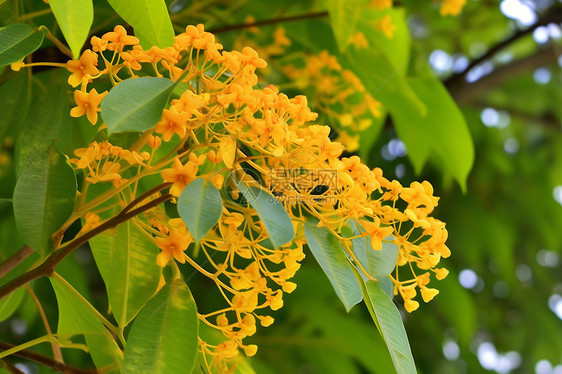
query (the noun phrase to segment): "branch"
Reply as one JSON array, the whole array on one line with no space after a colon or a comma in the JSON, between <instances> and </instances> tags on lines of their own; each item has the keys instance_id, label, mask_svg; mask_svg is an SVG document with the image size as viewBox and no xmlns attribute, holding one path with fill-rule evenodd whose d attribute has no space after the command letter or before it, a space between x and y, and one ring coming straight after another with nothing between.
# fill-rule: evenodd
<instances>
[{"instance_id":1,"label":"branch","mask_svg":"<svg viewBox=\"0 0 562 374\"><path fill-rule=\"evenodd\" d=\"M497 68L491 73L474 82L470 83L463 80L447 87L450 93L457 103L465 103L471 101L472 99L511 78L516 75L539 67L556 63L558 57L556 52L551 48L547 48L538 51L534 54Z\"/></svg>"},{"instance_id":2,"label":"branch","mask_svg":"<svg viewBox=\"0 0 562 374\"><path fill-rule=\"evenodd\" d=\"M33 253L33 249L26 245L20 249L11 256L4 261L0 266L0 279L2 278L9 272L28 257Z\"/></svg>"},{"instance_id":3,"label":"branch","mask_svg":"<svg viewBox=\"0 0 562 374\"><path fill-rule=\"evenodd\" d=\"M83 369L74 367L57 361L49 357L30 350L22 350L14 353L13 355L45 366L50 368L56 371L61 372L67 374L91 374L99 372L95 369ZM15 347L15 345L5 342L0 342L0 351L4 351Z\"/></svg>"},{"instance_id":4,"label":"branch","mask_svg":"<svg viewBox=\"0 0 562 374\"><path fill-rule=\"evenodd\" d=\"M119 214L88 232L64 245L59 249L48 257L40 266L30 271L25 273L0 287L0 300L14 291L31 281L44 276L51 276L54 272L56 267L62 260L76 249L97 235L124 222L133 217L145 211L155 207L164 202L174 197L170 194L165 194L141 206L122 215Z\"/></svg>"},{"instance_id":5,"label":"branch","mask_svg":"<svg viewBox=\"0 0 562 374\"><path fill-rule=\"evenodd\" d=\"M475 67L485 61L490 59L500 51L521 38L531 33L539 27L552 23L557 23L562 21L562 8L558 7L553 7L549 13L542 17L534 24L523 30L519 30L506 39L496 44L489 49L482 55L474 60L461 72L452 76L445 80L444 84L448 87L457 85L460 82L464 82L468 73Z\"/></svg>"},{"instance_id":6,"label":"branch","mask_svg":"<svg viewBox=\"0 0 562 374\"><path fill-rule=\"evenodd\" d=\"M260 26L270 25L274 24L294 21L307 19L322 18L328 16L328 11L323 12L311 13L294 16L286 17L281 17L273 19L265 20L252 23L247 23L235 25L226 26L209 30L209 32L215 34L243 29Z\"/></svg>"}]
</instances>

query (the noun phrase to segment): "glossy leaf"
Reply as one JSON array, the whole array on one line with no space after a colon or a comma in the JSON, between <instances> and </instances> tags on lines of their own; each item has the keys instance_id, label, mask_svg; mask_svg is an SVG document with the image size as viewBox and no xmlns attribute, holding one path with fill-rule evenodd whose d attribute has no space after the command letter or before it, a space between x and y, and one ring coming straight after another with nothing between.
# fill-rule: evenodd
<instances>
[{"instance_id":1,"label":"glossy leaf","mask_svg":"<svg viewBox=\"0 0 562 374\"><path fill-rule=\"evenodd\" d=\"M152 46L156 46L163 48L173 45L174 32L166 4L164 0L139 0L135 1L125 0L107 0L115 11L129 24L133 27L136 36L140 39L141 43L146 50Z\"/></svg>"},{"instance_id":2,"label":"glossy leaf","mask_svg":"<svg viewBox=\"0 0 562 374\"><path fill-rule=\"evenodd\" d=\"M398 246L392 242L394 238L391 234L382 242L382 246L381 250L373 250L369 236L359 237L352 240L354 252L363 266L368 270L370 275L377 279L385 277L393 271L396 266L399 252ZM353 230L355 235L359 235L355 221L350 220L349 223Z\"/></svg>"},{"instance_id":3,"label":"glossy leaf","mask_svg":"<svg viewBox=\"0 0 562 374\"><path fill-rule=\"evenodd\" d=\"M260 188L252 186L248 187L241 181L235 181L241 193L257 212L266 229L273 247L276 248L288 243L294 238L294 228L290 217L281 203L273 196L266 191Z\"/></svg>"},{"instance_id":4,"label":"glossy leaf","mask_svg":"<svg viewBox=\"0 0 562 374\"><path fill-rule=\"evenodd\" d=\"M107 126L108 133L127 131L143 131L154 127L160 120L162 116L162 112L168 100L170 94L175 86L174 82L167 78L145 77L141 78L128 79L120 83L111 90L101 103L101 115Z\"/></svg>"},{"instance_id":5,"label":"glossy leaf","mask_svg":"<svg viewBox=\"0 0 562 374\"><path fill-rule=\"evenodd\" d=\"M326 3L328 10L332 29L339 48L340 52L344 52L349 44L351 37L355 34L356 26L359 16L360 8L363 2L359 0L327 0Z\"/></svg>"},{"instance_id":6,"label":"glossy leaf","mask_svg":"<svg viewBox=\"0 0 562 374\"><path fill-rule=\"evenodd\" d=\"M78 59L80 55L80 51L88 36L93 20L93 7L92 0L49 0L49 4L65 38L72 52L74 59Z\"/></svg>"},{"instance_id":7,"label":"glossy leaf","mask_svg":"<svg viewBox=\"0 0 562 374\"><path fill-rule=\"evenodd\" d=\"M84 335L86 343L93 361L97 368L101 368L112 367L111 373L122 372L123 354L112 336L88 306L86 300L79 297L65 280L60 277L56 276L50 278L51 283L56 295L59 314L57 333L60 339L68 339L73 335Z\"/></svg>"},{"instance_id":8,"label":"glossy leaf","mask_svg":"<svg viewBox=\"0 0 562 374\"><path fill-rule=\"evenodd\" d=\"M223 208L221 194L212 183L206 181L202 178L197 178L184 188L178 200L177 205L178 213L186 225L193 237L195 242L199 242L217 223L222 213Z\"/></svg>"},{"instance_id":9,"label":"glossy leaf","mask_svg":"<svg viewBox=\"0 0 562 374\"><path fill-rule=\"evenodd\" d=\"M183 280L177 279L163 287L137 316L130 331L126 348L124 365L126 373L137 374L191 373L194 366L198 350L198 319L196 305L189 289Z\"/></svg>"},{"instance_id":10,"label":"glossy leaf","mask_svg":"<svg viewBox=\"0 0 562 374\"><path fill-rule=\"evenodd\" d=\"M19 306L22 300L25 291L24 288L19 288L4 298L0 300L0 322L5 320L11 316Z\"/></svg>"},{"instance_id":11,"label":"glossy leaf","mask_svg":"<svg viewBox=\"0 0 562 374\"><path fill-rule=\"evenodd\" d=\"M336 293L344 305L348 312L358 303L362 300L362 295L360 286L356 278L352 267L348 262L344 249L337 238L325 227L318 227L313 223L305 223L304 227L306 240L311 251L330 281Z\"/></svg>"},{"instance_id":12,"label":"glossy leaf","mask_svg":"<svg viewBox=\"0 0 562 374\"><path fill-rule=\"evenodd\" d=\"M377 282L367 281L364 285L364 298L366 305L386 344L391 356L397 374L417 374L416 368L405 329L399 312L394 304L387 294Z\"/></svg>"},{"instance_id":13,"label":"glossy leaf","mask_svg":"<svg viewBox=\"0 0 562 374\"><path fill-rule=\"evenodd\" d=\"M108 232L98 235L89 241L94 258L106 286L112 311L119 325L126 326L155 293L159 284L161 269L157 264L156 259L158 249L153 241L147 237L145 233L130 220L118 225L114 232Z\"/></svg>"},{"instance_id":14,"label":"glossy leaf","mask_svg":"<svg viewBox=\"0 0 562 374\"><path fill-rule=\"evenodd\" d=\"M26 24L12 24L4 27L0 28L0 67L19 61L40 47L42 43L44 35L41 31L34 31L33 27Z\"/></svg>"},{"instance_id":15,"label":"glossy leaf","mask_svg":"<svg viewBox=\"0 0 562 374\"><path fill-rule=\"evenodd\" d=\"M17 226L20 236L28 245L43 257L52 251L53 247L52 235L56 232L72 213L74 206L76 194L76 179L73 168L67 163L66 157L53 146L47 147L41 147L30 155L16 184L13 197L13 207Z\"/></svg>"},{"instance_id":16,"label":"glossy leaf","mask_svg":"<svg viewBox=\"0 0 562 374\"><path fill-rule=\"evenodd\" d=\"M424 103L428 112L423 116L419 116L407 107L400 111L392 113L396 129L399 136L405 143L412 161L419 172L423 163L419 163L419 157L427 157L428 152L436 154L439 158L445 170L453 176L464 190L466 186L466 181L474 160L474 148L471 136L462 113L441 82L432 76L421 78L413 78L409 80L410 85L417 95Z\"/></svg>"}]
</instances>

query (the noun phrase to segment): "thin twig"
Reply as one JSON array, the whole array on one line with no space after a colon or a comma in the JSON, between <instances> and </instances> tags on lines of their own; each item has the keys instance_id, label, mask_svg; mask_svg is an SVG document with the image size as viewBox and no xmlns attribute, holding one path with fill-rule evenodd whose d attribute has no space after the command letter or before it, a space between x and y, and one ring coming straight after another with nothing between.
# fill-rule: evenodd
<instances>
[{"instance_id":1,"label":"thin twig","mask_svg":"<svg viewBox=\"0 0 562 374\"><path fill-rule=\"evenodd\" d=\"M71 374L93 374L99 372L95 369L84 369L73 367L73 366L58 362L50 357L40 354L36 352L24 349L17 352L12 355L43 365L52 369L56 371ZM4 351L15 347L15 345L5 342L0 342L0 351Z\"/></svg>"},{"instance_id":2,"label":"thin twig","mask_svg":"<svg viewBox=\"0 0 562 374\"><path fill-rule=\"evenodd\" d=\"M153 208L164 202L173 198L172 194L165 194L135 209L130 211L123 215L118 215L112 218L88 232L77 238L76 238L65 244L58 250L52 254L38 267L25 273L0 287L0 300L14 291L31 281L46 276L51 276L54 272L56 267L62 260L76 249L97 235L107 230L115 227L121 223L143 212Z\"/></svg>"},{"instance_id":3,"label":"thin twig","mask_svg":"<svg viewBox=\"0 0 562 374\"><path fill-rule=\"evenodd\" d=\"M328 16L328 11L322 11L324 12L310 13L287 17L282 17L250 23L239 24L221 27L209 30L209 32L216 34L226 32L244 29L254 27L269 25L280 23L302 20L307 19L322 18Z\"/></svg>"},{"instance_id":4,"label":"thin twig","mask_svg":"<svg viewBox=\"0 0 562 374\"><path fill-rule=\"evenodd\" d=\"M33 253L33 249L26 245L21 248L1 264L0 265L0 279L2 278L9 272L23 261Z\"/></svg>"}]
</instances>

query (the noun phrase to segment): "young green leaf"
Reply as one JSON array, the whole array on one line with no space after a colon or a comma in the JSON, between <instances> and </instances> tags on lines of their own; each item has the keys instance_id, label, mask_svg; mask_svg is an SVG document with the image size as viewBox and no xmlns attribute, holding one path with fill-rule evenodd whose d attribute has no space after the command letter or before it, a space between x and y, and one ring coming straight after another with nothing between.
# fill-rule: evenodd
<instances>
[{"instance_id":1,"label":"young green leaf","mask_svg":"<svg viewBox=\"0 0 562 374\"><path fill-rule=\"evenodd\" d=\"M410 86L427 108L427 113L424 117L416 115L408 108L392 113L397 132L404 141L408 150L422 143L438 156L445 170L449 172L457 181L464 191L466 187L466 181L474 161L474 145L464 117L457 105L441 82L433 76L419 78L413 78L409 80Z\"/></svg>"},{"instance_id":2,"label":"young green leaf","mask_svg":"<svg viewBox=\"0 0 562 374\"><path fill-rule=\"evenodd\" d=\"M135 1L125 0L108 0L113 9L129 24L133 27L135 34L139 39L142 45L147 49L154 45L163 48L173 45L174 32L166 4L164 0L139 0Z\"/></svg>"},{"instance_id":3,"label":"young green leaf","mask_svg":"<svg viewBox=\"0 0 562 374\"><path fill-rule=\"evenodd\" d=\"M42 256L49 254L53 248L53 242L51 237L70 216L74 207L77 186L74 171L67 161L65 155L58 151L54 144L49 147L40 147L33 152L28 159L20 175L14 190L13 201L13 206L17 227L21 237L28 245Z\"/></svg>"},{"instance_id":4,"label":"young green leaf","mask_svg":"<svg viewBox=\"0 0 562 374\"><path fill-rule=\"evenodd\" d=\"M65 38L72 52L74 59L78 59L80 55L80 51L88 36L93 20L93 7L92 0L49 0L49 4Z\"/></svg>"},{"instance_id":5,"label":"young green leaf","mask_svg":"<svg viewBox=\"0 0 562 374\"><path fill-rule=\"evenodd\" d=\"M34 31L33 27L26 24L12 24L4 27L0 28L0 67L22 60L23 58L31 53L41 46L44 36L43 32L38 31Z\"/></svg>"},{"instance_id":6,"label":"young green leaf","mask_svg":"<svg viewBox=\"0 0 562 374\"><path fill-rule=\"evenodd\" d=\"M362 300L362 295L360 286L351 265L348 262L344 249L338 239L325 227L318 227L313 223L305 223L304 227L306 240L311 251L330 281L336 293L344 305L348 312L358 303Z\"/></svg>"},{"instance_id":7,"label":"young green leaf","mask_svg":"<svg viewBox=\"0 0 562 374\"><path fill-rule=\"evenodd\" d=\"M252 186L248 187L241 181L235 181L241 193L256 211L264 224L272 244L276 248L290 242L294 237L294 229L289 215L281 203L274 197L266 191L257 187Z\"/></svg>"},{"instance_id":8,"label":"young green leaf","mask_svg":"<svg viewBox=\"0 0 562 374\"><path fill-rule=\"evenodd\" d=\"M101 104L101 115L107 127L108 134L125 131L143 131L154 127L160 120L162 116L162 111L166 105L169 96L176 84L171 80L166 78L148 77L125 80L113 88L103 100Z\"/></svg>"},{"instance_id":9,"label":"young green leaf","mask_svg":"<svg viewBox=\"0 0 562 374\"><path fill-rule=\"evenodd\" d=\"M397 374L416 374L417 372L407 336L399 311L387 294L381 287L378 282L374 282L369 280L362 286L365 303L388 348Z\"/></svg>"},{"instance_id":10,"label":"young green leaf","mask_svg":"<svg viewBox=\"0 0 562 374\"><path fill-rule=\"evenodd\" d=\"M356 0L326 0L328 10L331 24L334 35L341 53L345 52L346 48L355 32L356 26L359 16L361 6L364 1Z\"/></svg>"},{"instance_id":11,"label":"young green leaf","mask_svg":"<svg viewBox=\"0 0 562 374\"><path fill-rule=\"evenodd\" d=\"M198 321L196 305L189 289L183 280L177 279L163 287L147 304L136 318L129 334L125 352L124 367L126 373L133 374L191 373L195 363L198 350Z\"/></svg>"},{"instance_id":12,"label":"young green leaf","mask_svg":"<svg viewBox=\"0 0 562 374\"><path fill-rule=\"evenodd\" d=\"M207 233L211 229L216 225L222 213L223 207L220 193L212 183L206 181L202 178L197 178L184 188L178 200L177 205L178 213L186 225L193 237L195 242L199 242Z\"/></svg>"},{"instance_id":13,"label":"young green leaf","mask_svg":"<svg viewBox=\"0 0 562 374\"><path fill-rule=\"evenodd\" d=\"M106 286L111 307L119 326L126 326L156 292L160 278L161 270L156 261L158 250L153 241L132 221L128 220L117 227L114 232L101 234L90 240L91 249L96 263Z\"/></svg>"},{"instance_id":14,"label":"young green leaf","mask_svg":"<svg viewBox=\"0 0 562 374\"><path fill-rule=\"evenodd\" d=\"M49 278L55 292L58 306L59 317L57 331L60 339L68 339L73 335L84 335L91 356L94 363L97 368L105 368L112 367L111 373L122 372L123 359L123 355L115 340L109 332L100 321L85 299L79 296L72 286L61 277L57 276Z\"/></svg>"}]
</instances>

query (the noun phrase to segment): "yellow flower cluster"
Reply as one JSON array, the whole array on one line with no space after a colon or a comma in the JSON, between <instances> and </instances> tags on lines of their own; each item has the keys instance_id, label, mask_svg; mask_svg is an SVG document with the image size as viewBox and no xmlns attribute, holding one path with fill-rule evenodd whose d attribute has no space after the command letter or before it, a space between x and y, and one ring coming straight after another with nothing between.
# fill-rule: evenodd
<instances>
[{"instance_id":1,"label":"yellow flower cluster","mask_svg":"<svg viewBox=\"0 0 562 374\"><path fill-rule=\"evenodd\" d=\"M342 67L335 56L330 55L326 50L317 55L308 55L302 56L302 60L295 63L305 62L304 68L297 68L295 64L288 64L283 67L283 71L299 89L308 91L315 109L323 113L331 123L339 124L338 128L339 132L337 140L345 145L348 151L352 152L357 150L359 146L358 132L371 126L373 117L380 117L381 104L369 94L357 76L351 71ZM358 33L353 39L360 42L362 34Z\"/></svg>"},{"instance_id":2,"label":"yellow flower cluster","mask_svg":"<svg viewBox=\"0 0 562 374\"><path fill-rule=\"evenodd\" d=\"M162 266L187 263L215 283L225 301L225 308L198 315L203 323L222 332L226 340L216 346L200 339L200 348L208 371L213 367L220 372L231 372L242 349L248 357L256 353L257 346L245 344L243 339L255 333L257 321L263 326L270 326L274 319L265 312L283 307L283 294L292 292L297 286L290 280L299 268L305 242L304 223L311 216L340 239L351 255L351 238L345 238L343 231L352 219L362 230L361 236L369 237L374 250L381 250L383 241L392 240L400 248L396 271L391 276L395 293L402 295L407 311L414 311L419 305L413 299L418 289L427 303L438 291L427 287L432 272L438 280L447 276L447 271L436 267L441 257L449 256L445 224L430 216L438 201L429 182L413 183L408 188L384 178L380 169L369 169L358 157L340 158L345 146L329 139L329 126L307 124L318 116L309 109L305 96L288 97L273 86L258 88L256 70L268 65L252 48L246 47L240 51L225 51L212 35L199 25L187 27L185 32L176 36L172 47L145 50L121 26L99 38L91 38L92 50L86 50L80 59L67 64L72 74L69 83L80 88L75 95L77 106L71 115L85 115L95 125L101 94L86 88L93 79L105 76L115 85L126 78L142 75L167 76L175 81L186 72L182 87L186 89L173 99L157 125L146 133L128 150L103 142L93 142L88 148L77 150L73 162L85 175L85 189L88 183L112 182L116 191L139 180L145 176L158 174L176 198L192 180L199 177L209 180L223 192L223 211L217 225L196 245L182 220L168 218L161 207L147 211L145 229L161 251L156 261ZM246 204L241 204L232 177L267 190L283 203L292 220L296 234L292 242L277 248L272 247L266 228L255 210ZM343 101L356 90L365 96L369 95L352 73L341 68L333 56L324 53L307 61L306 74L318 80L317 107L330 112L331 100ZM366 109L378 116L378 103L372 100ZM86 220L92 227L99 224L99 217L90 215ZM126 180L123 173L131 168L136 171ZM355 89L342 89L343 83L351 84ZM254 178L247 176L250 169L255 174ZM304 72L294 70L295 78Z\"/></svg>"}]
</instances>

